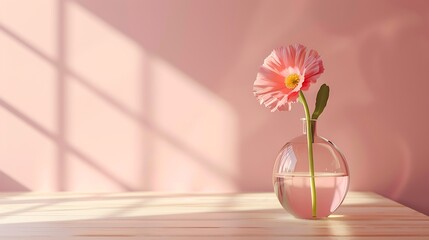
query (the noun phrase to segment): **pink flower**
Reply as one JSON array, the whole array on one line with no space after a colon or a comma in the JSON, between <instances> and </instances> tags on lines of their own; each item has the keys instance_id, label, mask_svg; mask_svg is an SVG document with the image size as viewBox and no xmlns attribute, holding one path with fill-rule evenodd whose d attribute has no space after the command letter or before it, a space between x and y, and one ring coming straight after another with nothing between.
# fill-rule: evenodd
<instances>
[{"instance_id":1,"label":"pink flower","mask_svg":"<svg viewBox=\"0 0 429 240\"><path fill-rule=\"evenodd\" d=\"M311 50L307 53L307 48L299 43L285 47L281 47L276 49L265 59L263 64L260 68L254 83L253 91L259 102L269 108L272 112L279 111L289 111L291 108L291 103L296 102L300 91L309 89L310 83L314 83L324 71L323 63L317 51Z\"/></svg>"}]
</instances>

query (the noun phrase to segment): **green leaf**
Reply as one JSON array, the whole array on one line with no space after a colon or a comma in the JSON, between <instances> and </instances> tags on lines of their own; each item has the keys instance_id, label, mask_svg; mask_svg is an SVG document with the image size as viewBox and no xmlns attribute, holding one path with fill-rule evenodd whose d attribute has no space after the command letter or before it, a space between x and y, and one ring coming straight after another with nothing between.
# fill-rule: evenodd
<instances>
[{"instance_id":1,"label":"green leaf","mask_svg":"<svg viewBox=\"0 0 429 240\"><path fill-rule=\"evenodd\" d=\"M329 96L329 86L328 86L325 84L323 84L320 88L318 92L316 100L316 104L315 109L312 115L312 119L318 119L318 118L321 114L326 106Z\"/></svg>"}]
</instances>

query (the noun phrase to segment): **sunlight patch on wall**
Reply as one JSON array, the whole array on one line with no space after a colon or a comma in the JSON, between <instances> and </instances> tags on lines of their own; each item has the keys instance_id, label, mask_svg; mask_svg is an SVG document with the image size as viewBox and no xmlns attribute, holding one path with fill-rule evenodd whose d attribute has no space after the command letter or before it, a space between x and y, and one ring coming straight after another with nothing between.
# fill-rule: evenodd
<instances>
[{"instance_id":1,"label":"sunlight patch on wall","mask_svg":"<svg viewBox=\"0 0 429 240\"><path fill-rule=\"evenodd\" d=\"M111 105L101 99L91 91L69 78L69 105L67 106L68 112L68 141L71 147L76 149L86 156L87 160L76 158L76 156L67 159L71 161L89 161L99 166L96 168L78 167L85 166L80 163L69 163L70 168L67 168L70 177L69 182L71 190L76 190L81 189L82 184L87 184L86 189L100 190L104 188L98 180L93 183L92 178L97 179L103 175L93 173L106 171L115 177L135 187L138 186L141 173L140 143L141 127L131 118L118 111ZM106 187L112 185L118 186L115 182L108 178L104 177Z\"/></svg>"},{"instance_id":2,"label":"sunlight patch on wall","mask_svg":"<svg viewBox=\"0 0 429 240\"><path fill-rule=\"evenodd\" d=\"M73 1L59 2L51 0L38 7L29 2L24 10L12 2L0 10L0 97L3 104L0 114L6 125L0 127L0 133L8 137L1 140L0 161L8 161L1 169L31 189L40 190L56 190L58 182L64 181L64 190L131 190L220 191L236 191L237 176L239 172L238 159L238 124L237 114L227 102L173 65L146 51L142 45ZM26 11L30 11L25 19L11 13ZM60 21L58 17L58 3L64 7ZM57 35L58 26L61 30L61 36ZM24 168L31 172L19 171Z\"/></svg>"},{"instance_id":3,"label":"sunlight patch on wall","mask_svg":"<svg viewBox=\"0 0 429 240\"><path fill-rule=\"evenodd\" d=\"M141 88L141 71L142 67L141 56L142 52L140 47L128 37L93 14L78 4L71 1L66 4L67 13L66 38L66 53L67 57L66 62L69 68L75 73L80 76L89 84L93 85L133 111L140 111L141 106L139 100L139 96Z\"/></svg>"},{"instance_id":4,"label":"sunlight patch on wall","mask_svg":"<svg viewBox=\"0 0 429 240\"><path fill-rule=\"evenodd\" d=\"M27 1L19 1L7 0L0 2L0 114L1 121L0 128L0 170L17 182L31 189L45 191L54 189L56 147L55 143L56 119L55 109L57 73L56 66L52 64L56 56L57 47L56 43L57 33L57 0ZM23 187L17 186L8 186L9 190L21 191Z\"/></svg>"},{"instance_id":5,"label":"sunlight patch on wall","mask_svg":"<svg viewBox=\"0 0 429 240\"><path fill-rule=\"evenodd\" d=\"M51 131L55 131L56 118L55 114L56 86L56 70L54 66L37 56L27 48L13 39L8 35L0 30L0 95L3 100L7 101L18 110L29 116L36 122L45 128Z\"/></svg>"},{"instance_id":6,"label":"sunlight patch on wall","mask_svg":"<svg viewBox=\"0 0 429 240\"><path fill-rule=\"evenodd\" d=\"M58 0L19 1L13 0L2 0L0 3L0 25L12 30L21 38L28 42L31 45L50 57L55 59L57 47L56 43L57 35L57 5ZM9 54L6 56L14 56Z\"/></svg>"},{"instance_id":7,"label":"sunlight patch on wall","mask_svg":"<svg viewBox=\"0 0 429 240\"><path fill-rule=\"evenodd\" d=\"M67 156L67 177L66 182L68 191L85 192L117 192L126 190L121 186L121 182L127 182L127 179L123 176L126 174L118 174L118 169L129 172L128 178L130 178L135 181L136 171L124 168L124 166L134 166L122 158L104 158L100 161L94 162L98 165L102 167L102 169L93 166L84 160L73 154L69 153ZM101 172L108 172L109 175L105 175ZM128 185L133 186L130 182ZM114 180L120 181L119 183Z\"/></svg>"},{"instance_id":8,"label":"sunlight patch on wall","mask_svg":"<svg viewBox=\"0 0 429 240\"><path fill-rule=\"evenodd\" d=\"M56 155L55 153L56 147L54 142L29 125L23 120L1 106L0 109L0 117L1 121L0 128L0 170L10 176L16 181L32 190L45 191L50 191L55 188L55 167ZM19 186L8 186L8 188L17 191L23 191Z\"/></svg>"},{"instance_id":9,"label":"sunlight patch on wall","mask_svg":"<svg viewBox=\"0 0 429 240\"><path fill-rule=\"evenodd\" d=\"M196 191L234 190L234 177L237 172L237 120L234 112L228 104L213 93L198 85L196 81L166 62L145 52L143 48L125 35L92 14L77 4L71 2L67 4L68 9L67 42L67 63L70 67L74 76L70 78L70 105L69 138L72 144L86 153L97 163L134 186L144 186L150 189L161 190ZM135 181L139 173L143 182L139 183ZM145 181L150 182L149 186L145 185Z\"/></svg>"},{"instance_id":10,"label":"sunlight patch on wall","mask_svg":"<svg viewBox=\"0 0 429 240\"><path fill-rule=\"evenodd\" d=\"M69 182L72 189L82 189L83 179L99 179L83 189L104 189L103 184L109 189L113 184L115 190L119 185L113 180L99 174L104 171L135 189L139 187L142 172L141 145L141 136L143 129L136 118L141 110L140 98L142 81L142 63L141 58L142 52L139 46L129 38L76 3L69 1L66 5L67 13L66 38L66 64L71 70L71 77L67 78L69 95L68 116L68 139L71 144L97 164L101 169L88 168L88 164L84 163L75 156L69 157L71 169L68 169L70 176Z\"/></svg>"},{"instance_id":11,"label":"sunlight patch on wall","mask_svg":"<svg viewBox=\"0 0 429 240\"><path fill-rule=\"evenodd\" d=\"M157 137L155 168L160 174L156 177L160 179L156 182L157 188L169 190L194 190L198 191L235 190L234 177L239 170L237 164L237 126L237 116L229 104L212 92L201 86L194 80L162 59L154 57L151 59L154 102L152 120L160 128L168 134L168 138Z\"/></svg>"}]
</instances>

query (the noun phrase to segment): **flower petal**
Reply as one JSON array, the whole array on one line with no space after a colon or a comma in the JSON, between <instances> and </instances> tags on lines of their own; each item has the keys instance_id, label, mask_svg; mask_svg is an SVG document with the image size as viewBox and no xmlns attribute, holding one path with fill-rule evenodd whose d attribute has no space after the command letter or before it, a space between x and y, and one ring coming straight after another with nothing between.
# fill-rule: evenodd
<instances>
[{"instance_id":1,"label":"flower petal","mask_svg":"<svg viewBox=\"0 0 429 240\"><path fill-rule=\"evenodd\" d=\"M272 110L271 108L271 112L280 111L289 111L291 110L291 106L290 104L287 100L288 96L286 95L284 95L283 98L278 101L276 105Z\"/></svg>"},{"instance_id":2,"label":"flower petal","mask_svg":"<svg viewBox=\"0 0 429 240\"><path fill-rule=\"evenodd\" d=\"M311 50L304 64L305 73L304 75L306 80L312 82L316 82L316 81L320 75L324 72L324 67L321 58L317 52L318 51Z\"/></svg>"},{"instance_id":3,"label":"flower petal","mask_svg":"<svg viewBox=\"0 0 429 240\"><path fill-rule=\"evenodd\" d=\"M268 84L272 85L283 84L284 86L284 76L281 75L277 72L273 71L265 66L264 64L263 66L261 66L256 79L255 84L260 84L263 82L265 83L262 85Z\"/></svg>"},{"instance_id":4,"label":"flower petal","mask_svg":"<svg viewBox=\"0 0 429 240\"><path fill-rule=\"evenodd\" d=\"M286 88L283 82L283 77L280 75L262 66L258 74L253 86L253 91L254 95L258 98L259 101L264 102L262 101L267 101L272 98L272 96L276 95L280 95L280 97L283 93L282 90Z\"/></svg>"},{"instance_id":5,"label":"flower petal","mask_svg":"<svg viewBox=\"0 0 429 240\"><path fill-rule=\"evenodd\" d=\"M284 63L282 61L277 54L274 49L269 56L264 60L263 67L265 67L267 69L272 71L273 72L280 74L285 67Z\"/></svg>"},{"instance_id":6,"label":"flower petal","mask_svg":"<svg viewBox=\"0 0 429 240\"><path fill-rule=\"evenodd\" d=\"M295 91L291 93L288 95L288 101L291 102L295 102L299 101L297 100L299 95L299 91Z\"/></svg>"},{"instance_id":7,"label":"flower petal","mask_svg":"<svg viewBox=\"0 0 429 240\"><path fill-rule=\"evenodd\" d=\"M300 44L297 44L296 46L297 52L296 56L297 54L296 62L295 66L302 72L304 71L303 67L307 51L306 47Z\"/></svg>"},{"instance_id":8,"label":"flower petal","mask_svg":"<svg viewBox=\"0 0 429 240\"><path fill-rule=\"evenodd\" d=\"M324 70L323 63L317 51L311 50L307 53L307 48L300 44L296 44L274 49L269 56L265 59L263 64L260 68L253 86L253 92L261 104L262 104L273 111L289 111L291 108L291 103L296 102L298 98L299 91L308 89L312 82L316 82L317 78L322 74ZM285 84L285 77L286 77L293 73L300 74L300 80L294 89L287 88Z\"/></svg>"},{"instance_id":9,"label":"flower petal","mask_svg":"<svg viewBox=\"0 0 429 240\"><path fill-rule=\"evenodd\" d=\"M303 82L301 89L302 90L308 90L310 86L310 82L312 81L307 81Z\"/></svg>"},{"instance_id":10,"label":"flower petal","mask_svg":"<svg viewBox=\"0 0 429 240\"><path fill-rule=\"evenodd\" d=\"M289 66L290 67L294 68L295 66L296 49L295 48L293 45L292 45L285 47L281 47L274 50L273 51L278 57L280 60L280 61L285 68L286 70Z\"/></svg>"}]
</instances>

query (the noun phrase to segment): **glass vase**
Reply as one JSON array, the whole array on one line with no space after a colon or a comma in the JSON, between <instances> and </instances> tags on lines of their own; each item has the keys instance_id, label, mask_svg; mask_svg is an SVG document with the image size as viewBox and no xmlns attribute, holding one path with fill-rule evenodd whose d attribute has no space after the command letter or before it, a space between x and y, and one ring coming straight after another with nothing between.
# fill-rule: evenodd
<instances>
[{"instance_id":1,"label":"glass vase","mask_svg":"<svg viewBox=\"0 0 429 240\"><path fill-rule=\"evenodd\" d=\"M311 186L311 176L309 168L308 149L306 131L306 122L303 118L303 134L293 139L282 147L277 157L273 171L273 182L274 190L280 203L286 210L297 218L310 219L316 219L328 217L331 214L341 205L347 193L349 185L349 171L345 157L333 143L317 134L317 120L311 120L313 139L313 150L314 172L316 199L316 216L313 216L312 211Z\"/></svg>"}]
</instances>

